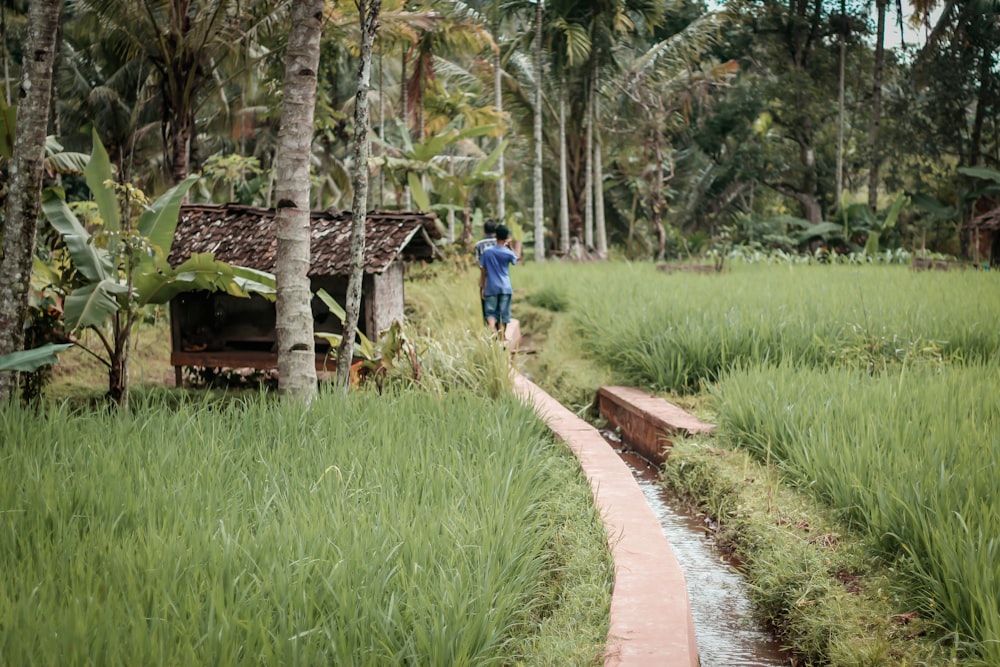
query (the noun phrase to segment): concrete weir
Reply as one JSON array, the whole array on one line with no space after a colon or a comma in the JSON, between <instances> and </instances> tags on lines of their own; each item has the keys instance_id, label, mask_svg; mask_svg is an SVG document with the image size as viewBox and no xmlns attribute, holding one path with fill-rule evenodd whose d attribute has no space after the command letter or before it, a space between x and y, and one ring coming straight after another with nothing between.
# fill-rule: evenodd
<instances>
[{"instance_id":1,"label":"concrete weir","mask_svg":"<svg viewBox=\"0 0 1000 667\"><path fill-rule=\"evenodd\" d=\"M624 440L637 452L650 462L656 464L664 463L672 434L687 436L711 432L715 426L699 420L685 411L657 396L631 387L605 386L598 390L598 406L601 413L612 425L620 429Z\"/></svg>"},{"instance_id":2,"label":"concrete weir","mask_svg":"<svg viewBox=\"0 0 1000 667\"><path fill-rule=\"evenodd\" d=\"M614 562L614 580L610 614L610 624L605 660L605 666L647 667L654 665L673 667L697 667L699 663L695 633L684 575L663 532L661 525L627 466L593 426L578 417L534 384L516 372L514 378L515 391L536 410L556 436L568 445L576 455L587 478L604 523Z\"/></svg>"}]
</instances>

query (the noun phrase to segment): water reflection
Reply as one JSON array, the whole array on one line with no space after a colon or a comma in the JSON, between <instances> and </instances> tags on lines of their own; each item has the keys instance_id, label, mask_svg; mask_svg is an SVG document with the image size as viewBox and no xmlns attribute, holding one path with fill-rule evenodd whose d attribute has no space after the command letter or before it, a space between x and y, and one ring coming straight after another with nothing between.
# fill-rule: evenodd
<instances>
[{"instance_id":1,"label":"water reflection","mask_svg":"<svg viewBox=\"0 0 1000 667\"><path fill-rule=\"evenodd\" d=\"M751 606L745 592L745 583L739 573L705 536L705 531L697 521L674 506L663 488L657 483L658 475L657 469L635 453L623 450L613 433L603 433L631 469L647 501L660 521L664 532L684 573L702 667L766 667L793 664L771 634L761 629L752 616Z\"/></svg>"}]
</instances>

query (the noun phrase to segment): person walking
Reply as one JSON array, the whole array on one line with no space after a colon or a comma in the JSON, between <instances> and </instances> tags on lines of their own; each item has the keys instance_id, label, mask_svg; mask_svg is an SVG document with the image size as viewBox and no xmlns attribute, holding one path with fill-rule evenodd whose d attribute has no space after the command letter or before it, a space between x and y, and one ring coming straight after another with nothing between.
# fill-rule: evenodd
<instances>
[{"instance_id":1,"label":"person walking","mask_svg":"<svg viewBox=\"0 0 1000 667\"><path fill-rule=\"evenodd\" d=\"M507 246L510 242L510 230L502 224L496 227L496 244L485 249L480 258L481 273L480 286L487 325L491 331L495 331L502 340L505 334L506 325L510 323L511 315L510 307L513 291L508 268L518 262L518 255Z\"/></svg>"},{"instance_id":2,"label":"person walking","mask_svg":"<svg viewBox=\"0 0 1000 667\"><path fill-rule=\"evenodd\" d=\"M487 219L483 226L484 238L476 242L473 248L474 257L481 270L479 284L480 284L481 306L484 324L486 321L486 309L485 300L482 296L482 286L484 282L485 276L481 263L481 258L484 251L488 248L496 245L496 232L497 222L492 219Z\"/></svg>"}]
</instances>

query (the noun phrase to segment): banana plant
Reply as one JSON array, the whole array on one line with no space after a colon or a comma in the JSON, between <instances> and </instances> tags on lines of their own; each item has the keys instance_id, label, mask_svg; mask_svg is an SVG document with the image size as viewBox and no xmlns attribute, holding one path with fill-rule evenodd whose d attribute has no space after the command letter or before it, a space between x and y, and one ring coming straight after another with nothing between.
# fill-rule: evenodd
<instances>
[{"instance_id":1,"label":"banana plant","mask_svg":"<svg viewBox=\"0 0 1000 667\"><path fill-rule=\"evenodd\" d=\"M412 141L408 128L400 120L396 121L401 145L396 146L374 138L385 149L385 155L371 159L371 163L382 167L400 190L404 185L409 188L418 209L425 211L431 211L430 198L423 184L423 177L428 177L441 179L449 176L439 164L446 159L445 152L450 148L461 141L488 135L496 130L495 124L458 128L462 118L456 118L438 133L416 142Z\"/></svg>"},{"instance_id":2,"label":"banana plant","mask_svg":"<svg viewBox=\"0 0 1000 667\"><path fill-rule=\"evenodd\" d=\"M274 299L275 290L274 275L217 261L212 254L195 254L177 267L171 267L167 260L175 235L180 206L187 192L198 179L197 175L190 176L154 201L147 202L143 194L129 184L115 184L108 154L95 131L92 154L84 172L101 221L93 234L81 221L62 198L54 195L41 204L45 216L64 242L72 270L60 272L61 284L57 286L64 295L63 316L72 341L102 361L109 368L109 396L117 403L128 406L128 351L137 311L149 305L164 304L179 293L198 290L221 291L234 296L249 297L253 292ZM75 336L84 329L94 330L104 349L104 356L85 347Z\"/></svg>"},{"instance_id":3,"label":"banana plant","mask_svg":"<svg viewBox=\"0 0 1000 667\"><path fill-rule=\"evenodd\" d=\"M377 341L373 341L360 331L356 331L358 340L354 348L357 359L352 363L349 375L351 384L356 386L367 380L374 380L378 386L391 370L400 373L414 380L420 380L420 368L415 349L406 338L400 322L396 319ZM325 289L319 289L315 294L342 323L346 318L346 311ZM332 351L338 350L342 338L341 334L329 332L315 332L315 336L329 343Z\"/></svg>"}]
</instances>

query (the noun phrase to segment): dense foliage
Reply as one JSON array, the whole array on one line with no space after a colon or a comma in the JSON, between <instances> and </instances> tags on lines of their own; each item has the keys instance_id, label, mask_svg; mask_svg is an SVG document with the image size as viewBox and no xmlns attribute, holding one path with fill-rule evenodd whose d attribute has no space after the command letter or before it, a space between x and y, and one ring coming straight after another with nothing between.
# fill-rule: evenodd
<instances>
[{"instance_id":1,"label":"dense foliage","mask_svg":"<svg viewBox=\"0 0 1000 667\"><path fill-rule=\"evenodd\" d=\"M457 2L426 0L416 3L385 2L374 54L372 116L375 174L371 192L377 207L414 206L410 186L429 192L427 204L467 229L473 212L497 213L531 233L534 192L525 171L500 166L533 162L534 89L542 89L545 239L535 239L561 248L564 189L568 233L589 243L606 215L608 239L637 255L680 253L705 243L761 237L755 229L783 215L809 222L836 221L849 203L861 203L882 211L902 192L910 197L892 243L959 253L958 226L994 200L968 196L982 183L957 167L1000 167L998 47L1000 43L1000 9L985 0L893 6L855 2L779 3L768 0L736 0L723 4L628 0L588 5L556 1L543 4L543 81L535 77L534 4L504 0ZM133 0L125 2L70 2L64 17L52 134L69 150L88 150L90 129L98 130L122 176L154 194L196 170L204 176L197 196L273 205L272 177L288 9L285 4L223 0ZM352 115L358 36L353 8L330 3L326 10L313 148L314 206L350 205ZM15 104L26 26L24 2L3 2L3 105ZM428 154L418 143L447 129L455 135ZM479 168L504 138L506 161ZM0 122L0 161L12 130ZM868 197L873 170L875 197Z\"/></svg>"}]
</instances>

